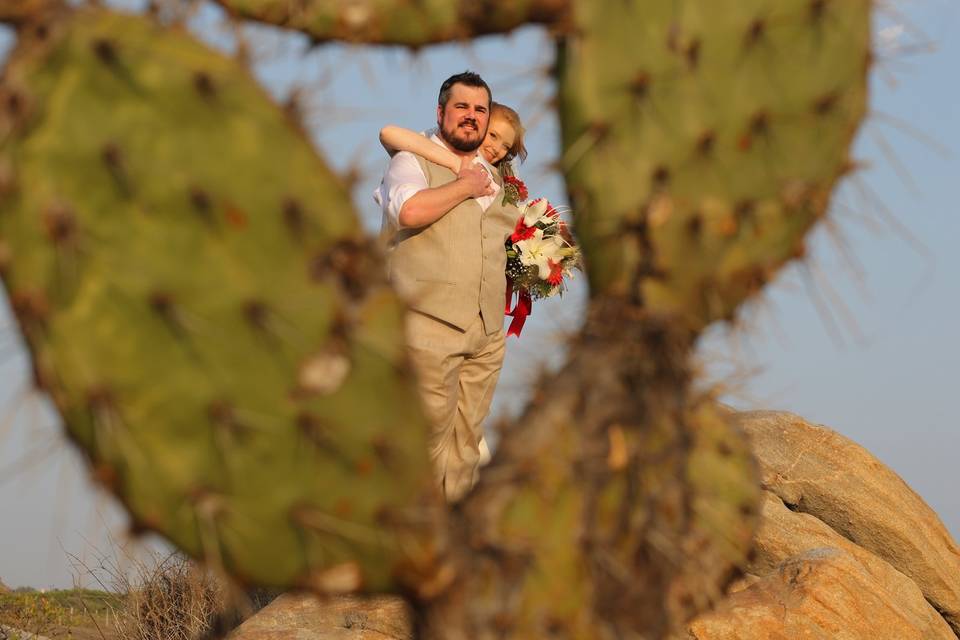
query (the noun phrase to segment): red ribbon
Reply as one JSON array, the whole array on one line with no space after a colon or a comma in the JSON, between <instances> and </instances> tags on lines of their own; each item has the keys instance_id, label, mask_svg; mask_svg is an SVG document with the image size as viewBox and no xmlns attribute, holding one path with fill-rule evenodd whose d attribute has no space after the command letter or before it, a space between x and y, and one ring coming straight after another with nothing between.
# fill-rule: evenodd
<instances>
[{"instance_id":1,"label":"red ribbon","mask_svg":"<svg viewBox=\"0 0 960 640\"><path fill-rule=\"evenodd\" d=\"M513 319L508 329L507 336L513 335L519 337L526 319L532 312L532 297L528 291L522 290L518 292L517 303L513 309L510 309L511 301L513 294L513 286L512 279L507 276L506 290L505 315L512 316Z\"/></svg>"}]
</instances>

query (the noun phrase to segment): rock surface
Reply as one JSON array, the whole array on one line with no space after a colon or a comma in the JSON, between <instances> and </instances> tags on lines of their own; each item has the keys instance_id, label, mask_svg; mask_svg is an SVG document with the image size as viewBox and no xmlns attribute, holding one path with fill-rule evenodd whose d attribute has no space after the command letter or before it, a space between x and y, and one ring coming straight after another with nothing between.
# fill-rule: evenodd
<instances>
[{"instance_id":1,"label":"rock surface","mask_svg":"<svg viewBox=\"0 0 960 640\"><path fill-rule=\"evenodd\" d=\"M699 640L751 640L755 639L856 640L876 639L903 640L954 640L954 635L946 622L917 594L905 599L901 589L905 577L881 560L863 561L848 551L827 547L806 551L785 561L776 570L748 588L733 594L716 610L695 620L690 627L691 636Z\"/></svg>"},{"instance_id":2,"label":"rock surface","mask_svg":"<svg viewBox=\"0 0 960 640\"><path fill-rule=\"evenodd\" d=\"M0 580L0 595L10 593L11 589L4 584L2 580Z\"/></svg>"},{"instance_id":3,"label":"rock surface","mask_svg":"<svg viewBox=\"0 0 960 640\"><path fill-rule=\"evenodd\" d=\"M279 597L245 622L228 636L228 640L413 640L410 612L402 599L387 597L364 598L354 597L341 597L322 599L302 594L287 594Z\"/></svg>"},{"instance_id":4,"label":"rock surface","mask_svg":"<svg viewBox=\"0 0 960 640\"><path fill-rule=\"evenodd\" d=\"M814 516L844 538L880 557L914 581L928 600L960 636L960 550L934 511L896 474L859 445L825 427L812 425L795 415L781 412L764 411L740 414L741 421L752 442L753 451L760 464L764 488L775 494L791 509Z\"/></svg>"},{"instance_id":5,"label":"rock surface","mask_svg":"<svg viewBox=\"0 0 960 640\"><path fill-rule=\"evenodd\" d=\"M909 578L881 558L844 538L823 522L811 515L792 511L774 494L766 491L761 513L761 525L755 537L756 555L754 560L746 570L753 575L768 575L776 572L786 563L812 550L831 549L847 553L882 583L887 591L895 594L905 609L910 611L913 619L926 620L934 615L948 632L949 627L925 598L919 587Z\"/></svg>"},{"instance_id":6,"label":"rock surface","mask_svg":"<svg viewBox=\"0 0 960 640\"><path fill-rule=\"evenodd\" d=\"M935 513L893 472L857 444L824 427L809 424L795 415L777 412L752 412L739 414L761 468L765 493L754 555L744 577L730 586L727 599L715 610L690 622L685 640L955 640L960 636L960 551ZM228 640L413 640L408 607L398 598L339 598L320 601L311 596L281 596L231 634Z\"/></svg>"},{"instance_id":7,"label":"rock surface","mask_svg":"<svg viewBox=\"0 0 960 640\"><path fill-rule=\"evenodd\" d=\"M819 629L832 627L816 603L833 603L833 607L842 606L852 597L854 602L869 603L879 600L876 611L885 612L890 624L888 635L870 636L872 626L862 624L860 612L846 611L850 624L846 631L854 638L890 637L955 640L954 631L924 597L917 584L876 555L854 544L813 516L792 511L774 494L765 491L760 528L755 537L757 556L748 569L749 574L766 576L753 581L754 591L748 595L731 598L711 615L701 617L692 628L694 638L728 638L725 627L736 622L744 633L748 629L738 619L748 610L766 611L786 607L788 616L780 615L774 625L781 625L777 632L791 638L789 627ZM743 637L757 638L777 637L770 632L771 621L754 611L755 624L762 624L763 628ZM796 571L787 572L797 580L783 582L785 567L795 567L799 564L812 566L812 576ZM844 615L835 609L831 615L837 617ZM816 556L814 562L808 562L810 553Z\"/></svg>"}]
</instances>

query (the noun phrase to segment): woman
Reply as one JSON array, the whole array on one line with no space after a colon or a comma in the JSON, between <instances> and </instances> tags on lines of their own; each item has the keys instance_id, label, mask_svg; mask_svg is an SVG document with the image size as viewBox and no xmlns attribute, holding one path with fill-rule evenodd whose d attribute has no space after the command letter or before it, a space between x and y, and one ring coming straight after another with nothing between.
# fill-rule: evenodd
<instances>
[{"instance_id":1,"label":"woman","mask_svg":"<svg viewBox=\"0 0 960 640\"><path fill-rule=\"evenodd\" d=\"M490 164L497 168L503 178L515 175L513 161L518 158L522 163L528 155L524 142L525 131L516 112L503 104L493 102L486 136L480 146L479 151ZM427 136L398 126L389 125L380 130L380 142L391 156L400 151L408 151L449 169L456 174L461 169L461 158L450 151L430 141Z\"/></svg>"}]
</instances>

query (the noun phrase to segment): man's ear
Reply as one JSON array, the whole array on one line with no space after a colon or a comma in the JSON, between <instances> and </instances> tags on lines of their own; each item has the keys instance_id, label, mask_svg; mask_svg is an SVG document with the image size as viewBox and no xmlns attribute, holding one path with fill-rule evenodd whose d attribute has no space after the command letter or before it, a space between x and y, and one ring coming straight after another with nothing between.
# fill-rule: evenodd
<instances>
[{"instance_id":1,"label":"man's ear","mask_svg":"<svg viewBox=\"0 0 960 640\"><path fill-rule=\"evenodd\" d=\"M444 107L442 105L438 104L437 109L437 124L442 130L442 121L443 111Z\"/></svg>"}]
</instances>

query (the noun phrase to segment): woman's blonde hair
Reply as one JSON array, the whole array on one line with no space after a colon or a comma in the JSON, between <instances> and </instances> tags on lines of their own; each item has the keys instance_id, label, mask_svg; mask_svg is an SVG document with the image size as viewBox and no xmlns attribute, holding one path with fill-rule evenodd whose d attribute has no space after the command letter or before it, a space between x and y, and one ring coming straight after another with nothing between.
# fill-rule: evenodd
<instances>
[{"instance_id":1,"label":"woman's blonde hair","mask_svg":"<svg viewBox=\"0 0 960 640\"><path fill-rule=\"evenodd\" d=\"M514 143L508 151L506 156L497 163L497 167L503 176L513 175L513 169L512 160L517 157L521 163L526 159L528 153L524 143L525 130L516 111L509 107L500 103L492 102L491 107L491 120L496 117L501 117L514 129L515 135Z\"/></svg>"}]
</instances>

